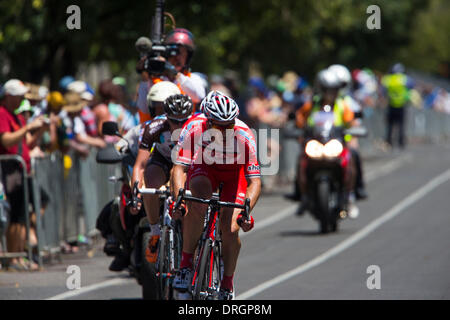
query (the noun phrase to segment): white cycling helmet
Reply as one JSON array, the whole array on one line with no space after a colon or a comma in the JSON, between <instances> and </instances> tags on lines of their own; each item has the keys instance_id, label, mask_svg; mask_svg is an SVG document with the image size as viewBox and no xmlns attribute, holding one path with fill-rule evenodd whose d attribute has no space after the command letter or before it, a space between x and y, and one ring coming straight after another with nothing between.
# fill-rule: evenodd
<instances>
[{"instance_id":1,"label":"white cycling helmet","mask_svg":"<svg viewBox=\"0 0 450 320\"><path fill-rule=\"evenodd\" d=\"M239 112L239 108L237 104L234 100L223 93L219 91L215 90L209 92L207 96L202 101L200 108L207 118L225 122L234 120L238 116Z\"/></svg>"},{"instance_id":2,"label":"white cycling helmet","mask_svg":"<svg viewBox=\"0 0 450 320\"><path fill-rule=\"evenodd\" d=\"M324 69L317 74L316 81L316 86L319 91L322 92L328 89L337 89L341 88L342 84L342 83L339 79L336 74L328 69Z\"/></svg>"},{"instance_id":3,"label":"white cycling helmet","mask_svg":"<svg viewBox=\"0 0 450 320\"><path fill-rule=\"evenodd\" d=\"M150 109L152 106L152 102L163 102L170 96L177 94L181 94L181 92L178 86L173 83L169 81L162 81L153 85L150 90L147 96L147 102Z\"/></svg>"},{"instance_id":4,"label":"white cycling helmet","mask_svg":"<svg viewBox=\"0 0 450 320\"><path fill-rule=\"evenodd\" d=\"M329 70L335 73L337 77L338 77L342 84L343 88L349 88L350 84L351 84L352 78L351 74L348 68L343 65L339 64L335 64L328 67Z\"/></svg>"}]
</instances>

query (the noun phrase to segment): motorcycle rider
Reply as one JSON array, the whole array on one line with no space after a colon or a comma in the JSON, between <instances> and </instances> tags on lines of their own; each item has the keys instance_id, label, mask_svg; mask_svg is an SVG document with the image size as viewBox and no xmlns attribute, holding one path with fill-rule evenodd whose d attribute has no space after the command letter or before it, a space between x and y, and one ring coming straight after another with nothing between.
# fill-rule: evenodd
<instances>
[{"instance_id":1,"label":"motorcycle rider","mask_svg":"<svg viewBox=\"0 0 450 320\"><path fill-rule=\"evenodd\" d=\"M176 94L168 97L164 102L164 115L156 117L153 121L147 122L143 129L139 139L139 151L138 156L133 174L133 186L135 181L139 181L139 189L143 186L144 180L146 188L154 188L158 189L169 181L172 165L171 152L173 147L177 141L172 141L172 134L176 129L181 129L184 124L192 115L193 105L191 98L188 95ZM149 222L151 235L145 254L146 258L149 263L155 263L157 259L157 250L160 237L159 216L159 199L158 195L151 195L145 194L143 197L145 211ZM141 209L139 205L132 211Z\"/></svg>"},{"instance_id":2,"label":"motorcycle rider","mask_svg":"<svg viewBox=\"0 0 450 320\"><path fill-rule=\"evenodd\" d=\"M342 83L342 87L340 90L338 99L343 99L346 104L349 105L353 112L356 114L362 115L362 109L360 104L351 96L350 91L352 84L352 77L350 72L348 68L343 65L338 64L330 65L328 69L334 72ZM361 159L358 149L359 148L358 139L353 136L350 141L346 141L352 154L356 168L355 195L357 199L363 199L367 198L367 193L365 189L365 185L363 177L363 170L362 166ZM356 118L352 121L351 126L361 126L361 119Z\"/></svg>"},{"instance_id":3,"label":"motorcycle rider","mask_svg":"<svg viewBox=\"0 0 450 320\"><path fill-rule=\"evenodd\" d=\"M146 97L152 86L161 81L168 81L172 82L178 86L183 94L189 95L195 105L199 103L205 95L205 90L202 78L195 73L190 73L190 64L195 51L194 37L192 33L186 29L182 28L177 28L168 33L164 41L164 45L166 46L168 55L167 59L161 56L160 59L167 62L163 75L157 76L145 76L141 82L138 91L137 103L140 113L141 123L154 118L148 113ZM141 59L147 59L145 57ZM147 71L139 70L143 72Z\"/></svg>"},{"instance_id":4,"label":"motorcycle rider","mask_svg":"<svg viewBox=\"0 0 450 320\"><path fill-rule=\"evenodd\" d=\"M297 126L301 128L314 127L314 114L323 110L328 107L333 106L331 110L334 112L334 125L337 127L349 127L354 119L354 113L344 99L338 99L339 91L342 85L342 83L335 73L328 69L324 69L317 74L315 86L316 86L316 93L313 97L312 101L306 103L298 111L296 115ZM306 177L302 170L302 160L304 156L303 148L298 160L299 188L301 192L301 203L297 212L301 216L308 207L308 200L306 189ZM353 173L354 169L353 158L350 162L351 172L350 177L346 183L346 188L349 193L349 204L348 213L350 218L356 218L359 214L359 210L354 203L355 199L353 192L352 192L354 184Z\"/></svg>"}]
</instances>

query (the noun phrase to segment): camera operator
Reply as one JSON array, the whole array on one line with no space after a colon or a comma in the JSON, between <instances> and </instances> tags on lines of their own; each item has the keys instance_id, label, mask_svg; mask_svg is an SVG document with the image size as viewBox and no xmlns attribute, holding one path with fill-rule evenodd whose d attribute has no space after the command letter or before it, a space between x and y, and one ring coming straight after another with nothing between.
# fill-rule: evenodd
<instances>
[{"instance_id":1,"label":"camera operator","mask_svg":"<svg viewBox=\"0 0 450 320\"><path fill-rule=\"evenodd\" d=\"M203 99L206 93L201 79L198 75L190 73L190 65L195 49L194 38L191 32L186 29L180 28L176 28L167 34L164 42L165 50L163 55L151 57L153 53L149 49L147 54L143 55L137 65L137 70L142 76L142 80L139 86L138 92L137 103L139 110L141 124L142 123L154 117L148 113L147 102L147 95L152 85L158 82L166 80L170 81L176 84L184 94L188 94L196 105ZM148 43L143 46L145 49L151 47L151 43L148 39ZM139 51L138 42L143 40L141 39L135 44ZM159 64L154 61L158 61L165 62ZM162 70L154 70L160 68Z\"/></svg>"}]
</instances>

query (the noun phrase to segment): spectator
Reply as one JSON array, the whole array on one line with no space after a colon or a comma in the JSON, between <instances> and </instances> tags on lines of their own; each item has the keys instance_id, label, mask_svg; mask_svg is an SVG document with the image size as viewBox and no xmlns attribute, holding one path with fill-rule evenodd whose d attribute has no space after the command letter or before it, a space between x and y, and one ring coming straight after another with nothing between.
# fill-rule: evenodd
<instances>
[{"instance_id":1,"label":"spectator","mask_svg":"<svg viewBox=\"0 0 450 320\"><path fill-rule=\"evenodd\" d=\"M22 82L16 79L12 79L6 82L2 90L2 99L0 103L0 154L20 155L24 160L26 164L26 169L29 173L31 167L30 156L30 148L34 147L36 143L48 126L46 126L41 116L27 124L22 115L16 115L14 112L20 105L28 89ZM9 252L23 252L25 248L26 237L25 214L28 214L28 204L25 204L23 178L21 165L14 161L2 162L3 181L6 191L6 195L11 207L10 225L9 225L6 233L7 241L7 248ZM23 258L12 258L9 264L9 268L15 270L37 270L37 265L31 261L27 264ZM31 181L27 180L28 185L31 186Z\"/></svg>"},{"instance_id":2,"label":"spectator","mask_svg":"<svg viewBox=\"0 0 450 320\"><path fill-rule=\"evenodd\" d=\"M103 80L99 85L98 89L98 93L96 96L93 104L94 106L92 109L96 117L97 125L97 130L101 136L103 122L108 121L115 121L111 114L109 110L108 105L113 99L113 87L114 85L111 80Z\"/></svg>"},{"instance_id":3,"label":"spectator","mask_svg":"<svg viewBox=\"0 0 450 320\"><path fill-rule=\"evenodd\" d=\"M59 115L65 102L63 97L61 93L57 91L53 91L48 94L47 100L47 113L51 121L49 133L50 137L49 139L50 143L47 149L48 152L52 152L56 150L60 150L61 152L66 153L69 149L69 139L67 135L65 126L62 120L58 115Z\"/></svg>"},{"instance_id":4,"label":"spectator","mask_svg":"<svg viewBox=\"0 0 450 320\"><path fill-rule=\"evenodd\" d=\"M87 146L91 146L99 148L105 147L106 143L100 137L92 137L87 134L85 125L80 117L85 104L78 93L69 90L64 96L66 104L60 114L64 119L65 124L69 138L71 138L71 146L83 157L87 157L89 153Z\"/></svg>"},{"instance_id":5,"label":"spectator","mask_svg":"<svg viewBox=\"0 0 450 320\"><path fill-rule=\"evenodd\" d=\"M413 86L411 79L405 75L405 67L400 63L396 63L391 68L390 73L382 78L382 83L386 90L386 94L389 102L387 116L387 127L386 142L392 147L392 135L394 127L398 127L399 134L398 135L398 141L400 148L404 148L406 144L405 131L405 120L406 108L410 99L410 90Z\"/></svg>"}]
</instances>

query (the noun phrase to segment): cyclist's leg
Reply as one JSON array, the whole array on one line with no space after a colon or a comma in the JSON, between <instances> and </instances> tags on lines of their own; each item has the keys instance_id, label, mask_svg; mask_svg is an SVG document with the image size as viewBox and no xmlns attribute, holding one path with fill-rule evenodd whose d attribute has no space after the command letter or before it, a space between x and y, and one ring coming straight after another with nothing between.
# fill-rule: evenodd
<instances>
[{"instance_id":1,"label":"cyclist's leg","mask_svg":"<svg viewBox=\"0 0 450 320\"><path fill-rule=\"evenodd\" d=\"M223 289L233 290L233 278L241 246L241 242L239 236L239 230L240 228L237 223L237 218L241 211L240 209L224 208L220 216L220 223L222 234L222 251L224 266L224 275L221 287L226 287Z\"/></svg>"},{"instance_id":2,"label":"cyclist's leg","mask_svg":"<svg viewBox=\"0 0 450 320\"><path fill-rule=\"evenodd\" d=\"M157 262L157 251L160 237L159 214L160 204L158 195L147 195L143 195L144 206L151 231L151 236L147 247L145 253L146 258L148 262L153 263ZM160 188L168 179L170 168L161 157L158 157L159 154L155 153L148 163L144 172L144 176L146 187L151 188Z\"/></svg>"},{"instance_id":3,"label":"cyclist's leg","mask_svg":"<svg viewBox=\"0 0 450 320\"><path fill-rule=\"evenodd\" d=\"M149 163L146 167L144 172L145 186L148 188L159 188L167 181L167 177L164 169L159 166L155 164ZM150 224L157 224L159 221L159 195L154 195L144 194L143 197L144 206L147 217Z\"/></svg>"},{"instance_id":4,"label":"cyclist's leg","mask_svg":"<svg viewBox=\"0 0 450 320\"><path fill-rule=\"evenodd\" d=\"M222 289L233 290L233 278L241 246L239 235L239 231L240 227L237 223L237 216L241 213L242 209L223 208L220 217L220 223L222 234L222 251L224 266L224 276L221 285ZM243 170L236 170L238 171L226 172L216 172L220 180L224 182L221 199L224 201L244 204L247 186L247 182Z\"/></svg>"},{"instance_id":5,"label":"cyclist's leg","mask_svg":"<svg viewBox=\"0 0 450 320\"><path fill-rule=\"evenodd\" d=\"M196 248L198 239L199 239L203 230L203 220L207 207L206 205L194 202L188 202L188 212L183 220L183 253L193 254ZM203 175L198 175L189 180L189 189L194 197L204 198L207 199L211 198L213 188L212 183L208 177Z\"/></svg>"},{"instance_id":6,"label":"cyclist's leg","mask_svg":"<svg viewBox=\"0 0 450 320\"><path fill-rule=\"evenodd\" d=\"M183 244L182 255L180 265L180 271L174 279L173 288L182 292L187 290L192 279L193 273L193 263L192 259L199 239L203 230L203 221L207 206L191 202L187 202L188 210L183 219ZM193 196L207 199L211 198L213 187L211 180L208 178L206 169L193 166L188 173L187 185Z\"/></svg>"}]
</instances>

